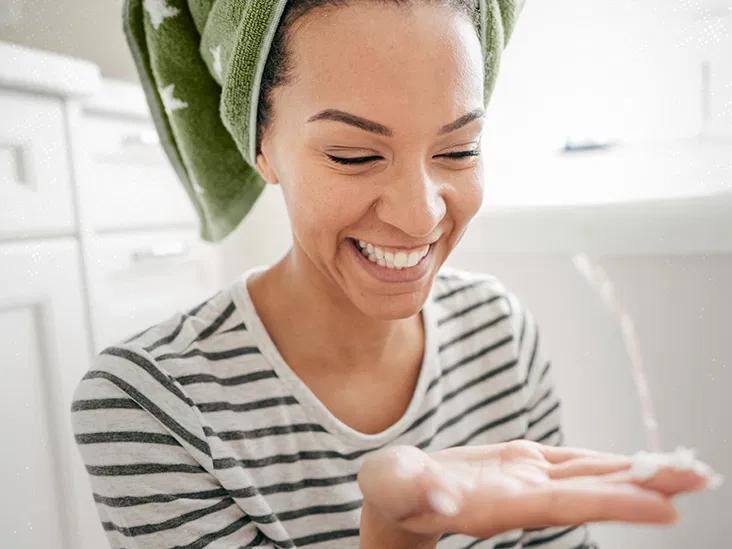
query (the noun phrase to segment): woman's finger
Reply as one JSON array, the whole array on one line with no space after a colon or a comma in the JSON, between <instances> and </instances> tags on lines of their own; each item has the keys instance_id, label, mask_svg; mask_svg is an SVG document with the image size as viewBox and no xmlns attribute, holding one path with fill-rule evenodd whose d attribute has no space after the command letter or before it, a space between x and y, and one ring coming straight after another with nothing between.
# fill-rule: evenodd
<instances>
[{"instance_id":1,"label":"woman's finger","mask_svg":"<svg viewBox=\"0 0 732 549\"><path fill-rule=\"evenodd\" d=\"M544 445L540 445L539 449L547 460L551 463L561 463L568 460L582 458L619 458L624 457L623 454L616 454L607 452L603 452L584 448Z\"/></svg>"},{"instance_id":2,"label":"woman's finger","mask_svg":"<svg viewBox=\"0 0 732 549\"><path fill-rule=\"evenodd\" d=\"M677 521L678 515L670 499L654 491L644 489L633 484L611 484L588 479L569 479L554 481L547 484L537 511L549 515L553 525L564 525L591 522L619 521L636 523L669 524Z\"/></svg>"},{"instance_id":3,"label":"woman's finger","mask_svg":"<svg viewBox=\"0 0 732 549\"><path fill-rule=\"evenodd\" d=\"M631 458L624 456L611 457L603 456L596 457L583 457L567 460L557 463L550 464L546 471L547 475L553 479L557 479L581 476L590 476L605 475L627 470L631 467L632 462Z\"/></svg>"},{"instance_id":4,"label":"woman's finger","mask_svg":"<svg viewBox=\"0 0 732 549\"><path fill-rule=\"evenodd\" d=\"M611 483L632 483L640 487L651 490L670 496L685 492L691 492L700 490L706 488L710 477L697 471L690 469L680 469L669 466L663 466L651 477L647 479L639 479L634 477L631 470L621 471L605 476L604 481Z\"/></svg>"}]
</instances>

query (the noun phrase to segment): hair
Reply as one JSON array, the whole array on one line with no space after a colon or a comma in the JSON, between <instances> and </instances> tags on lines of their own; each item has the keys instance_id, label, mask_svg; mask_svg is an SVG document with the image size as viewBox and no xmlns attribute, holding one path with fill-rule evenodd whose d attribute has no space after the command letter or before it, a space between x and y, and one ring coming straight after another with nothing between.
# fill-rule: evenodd
<instances>
[{"instance_id":1,"label":"hair","mask_svg":"<svg viewBox=\"0 0 732 549\"><path fill-rule=\"evenodd\" d=\"M256 140L256 153L260 154L262 137L272 122L272 101L273 91L277 88L291 83L294 77L294 70L292 60L292 53L289 47L293 34L293 27L295 23L309 13L317 8L321 9L346 6L352 3L352 0L288 0L280 19L279 24L272 41L261 79L257 115ZM476 29L478 24L478 0L430 0L428 3L448 6L467 16ZM401 6L414 4L414 0L377 0L381 3Z\"/></svg>"}]
</instances>

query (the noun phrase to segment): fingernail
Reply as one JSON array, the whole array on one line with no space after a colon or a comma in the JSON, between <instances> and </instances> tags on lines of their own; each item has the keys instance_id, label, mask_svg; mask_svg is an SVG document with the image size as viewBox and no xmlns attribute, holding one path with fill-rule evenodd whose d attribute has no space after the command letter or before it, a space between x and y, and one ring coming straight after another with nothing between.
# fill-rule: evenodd
<instances>
[{"instance_id":1,"label":"fingernail","mask_svg":"<svg viewBox=\"0 0 732 549\"><path fill-rule=\"evenodd\" d=\"M451 516L457 514L459 509L458 503L456 502L454 498L445 492L440 490L433 490L428 494L428 498L432 507L438 512L442 514Z\"/></svg>"}]
</instances>

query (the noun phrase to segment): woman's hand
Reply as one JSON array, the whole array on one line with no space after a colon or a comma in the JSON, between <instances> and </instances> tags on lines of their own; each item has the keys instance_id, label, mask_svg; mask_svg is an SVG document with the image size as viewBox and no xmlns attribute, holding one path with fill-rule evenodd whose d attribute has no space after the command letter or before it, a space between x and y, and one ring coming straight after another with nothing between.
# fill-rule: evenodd
<instances>
[{"instance_id":1,"label":"woman's hand","mask_svg":"<svg viewBox=\"0 0 732 549\"><path fill-rule=\"evenodd\" d=\"M526 440L518 440L491 445L454 447L431 453L409 446L395 446L376 451L364 460L358 478L370 522L378 514L379 520L399 531L423 536L425 540L438 539L444 532L456 532L480 538L486 538L514 529L566 526L590 522L615 521L669 525L677 520L677 513L670 498L676 494L698 490L706 486L709 477L699 473L665 467L647 481L636 480L630 475L631 457L585 449L549 446Z\"/></svg>"}]
</instances>

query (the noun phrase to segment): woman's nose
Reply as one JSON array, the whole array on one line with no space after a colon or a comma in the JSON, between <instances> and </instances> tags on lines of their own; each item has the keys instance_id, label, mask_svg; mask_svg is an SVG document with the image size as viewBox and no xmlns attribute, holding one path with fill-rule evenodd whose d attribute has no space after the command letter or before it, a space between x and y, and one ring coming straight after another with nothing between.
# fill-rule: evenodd
<instances>
[{"instance_id":1,"label":"woman's nose","mask_svg":"<svg viewBox=\"0 0 732 549\"><path fill-rule=\"evenodd\" d=\"M387 185L376 206L376 213L382 222L388 223L415 238L426 237L432 234L446 214L446 205L440 184L423 171L415 174L402 176Z\"/></svg>"}]
</instances>

